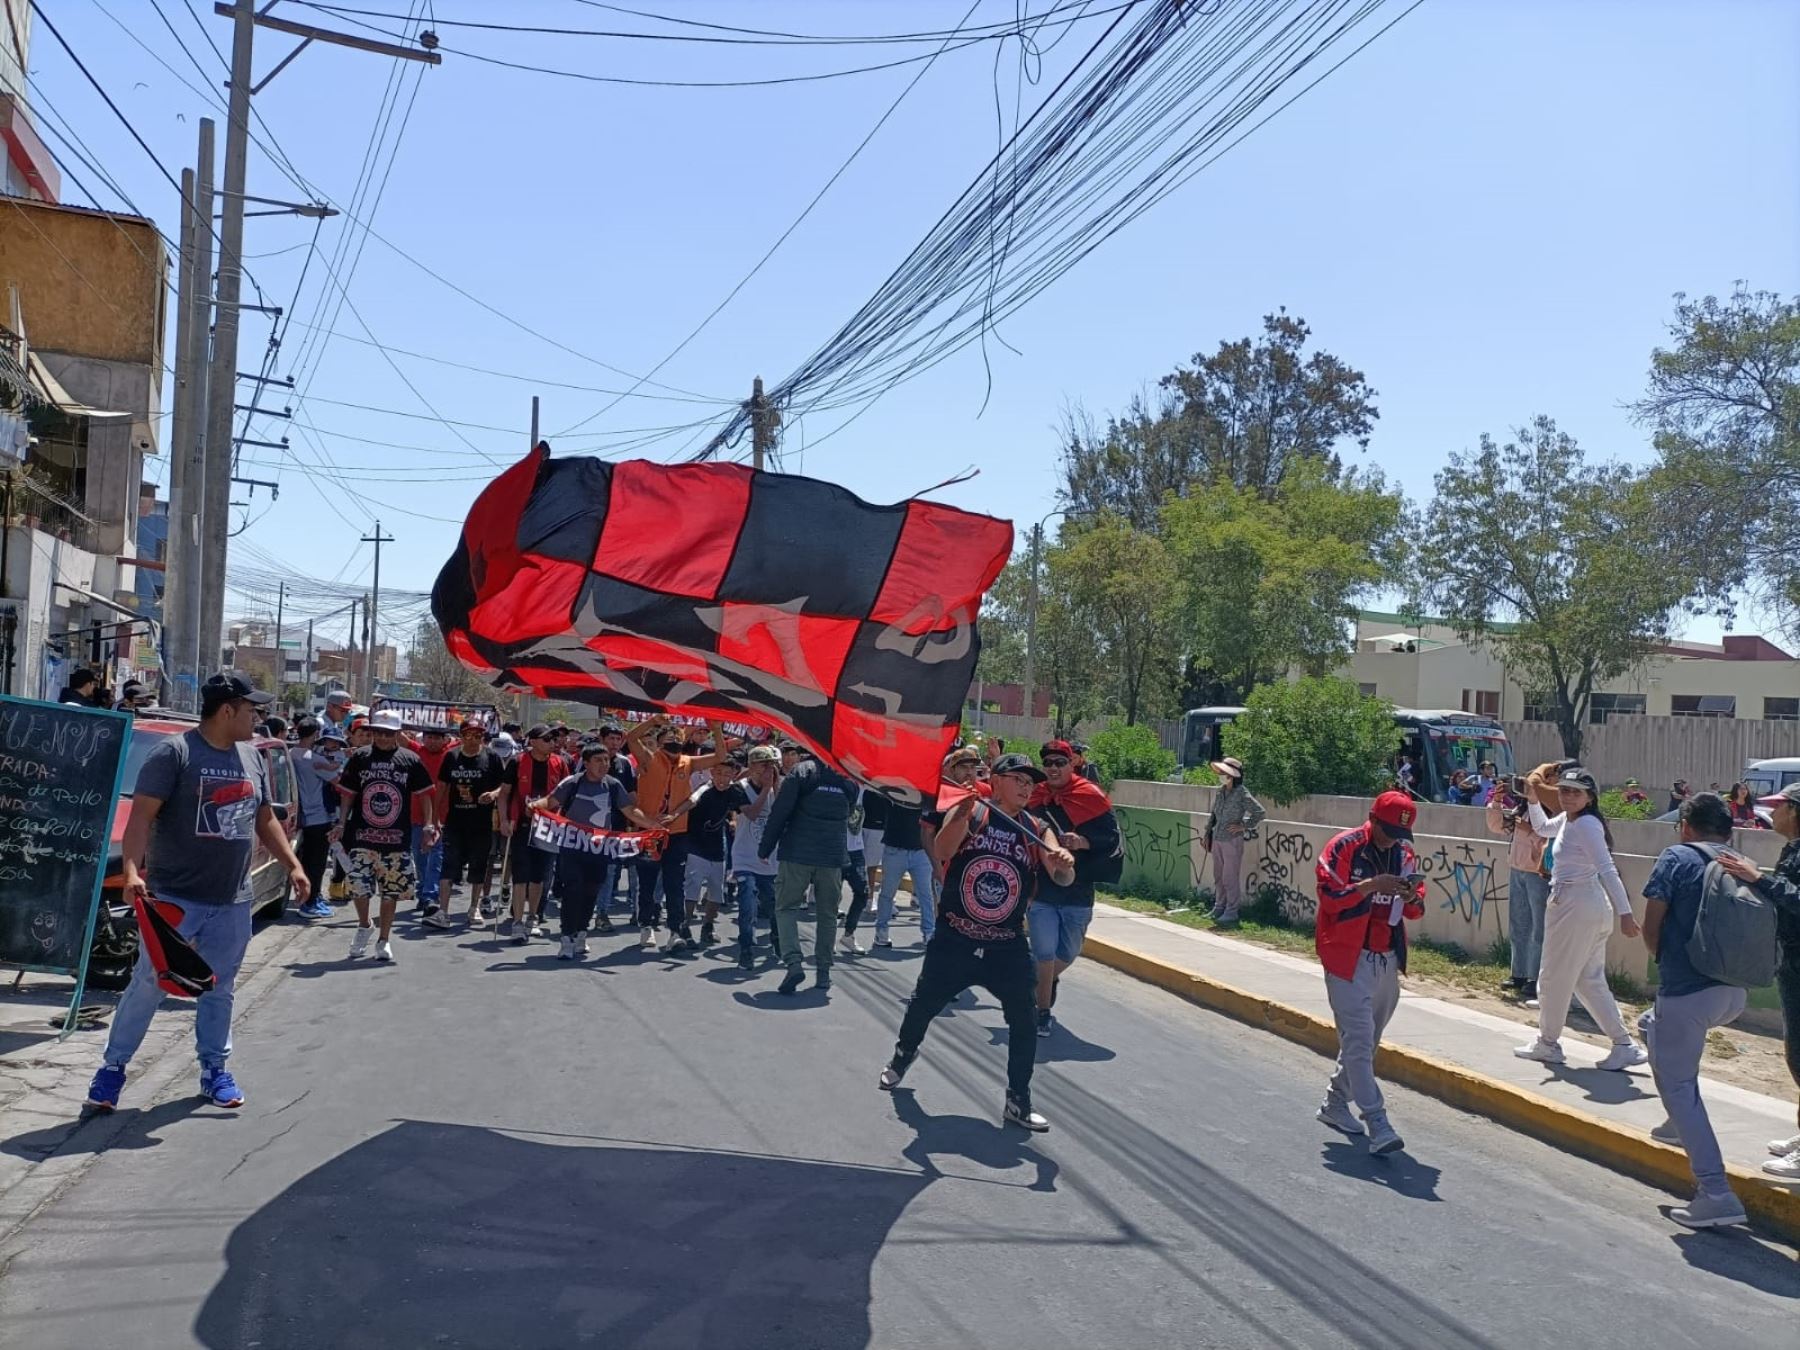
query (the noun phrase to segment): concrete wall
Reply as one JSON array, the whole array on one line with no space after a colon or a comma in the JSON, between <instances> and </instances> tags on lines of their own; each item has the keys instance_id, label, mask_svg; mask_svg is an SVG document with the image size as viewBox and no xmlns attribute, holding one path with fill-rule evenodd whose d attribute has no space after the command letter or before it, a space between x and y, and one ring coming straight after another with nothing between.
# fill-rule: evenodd
<instances>
[{"instance_id":1,"label":"concrete wall","mask_svg":"<svg viewBox=\"0 0 1800 1350\"><path fill-rule=\"evenodd\" d=\"M1425 918L1412 928L1419 935L1481 955L1508 932L1509 840L1487 834L1484 810L1424 803L1415 826L1415 849L1428 892ZM1111 791L1125 835L1127 860L1122 889L1162 896L1212 885L1209 856L1202 845L1213 789L1176 784L1120 782ZM1267 885L1281 892L1281 908L1290 923L1306 927L1316 915L1316 862L1331 836L1366 819L1369 802L1357 797L1310 797L1284 807L1269 805L1269 816L1245 852L1247 895ZM1676 840L1669 826L1644 822L1613 822L1615 857L1629 895L1641 916L1643 887L1657 855ZM1641 942L1615 934L1608 948L1609 964L1643 982L1654 983L1654 966ZM1733 844L1765 866L1774 864L1782 840L1767 831L1741 831ZM1773 1003L1773 992L1758 991L1755 1003Z\"/></svg>"}]
</instances>

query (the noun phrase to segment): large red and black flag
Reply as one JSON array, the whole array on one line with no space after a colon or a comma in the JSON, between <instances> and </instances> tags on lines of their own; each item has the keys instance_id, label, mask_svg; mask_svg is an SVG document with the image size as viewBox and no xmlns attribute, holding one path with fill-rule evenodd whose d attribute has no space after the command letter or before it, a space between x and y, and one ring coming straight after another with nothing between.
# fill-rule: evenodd
<instances>
[{"instance_id":1,"label":"large red and black flag","mask_svg":"<svg viewBox=\"0 0 1800 1350\"><path fill-rule=\"evenodd\" d=\"M910 802L931 798L953 738L980 649L976 623L981 597L1010 556L1011 523L916 499L892 506L872 506L835 484L728 464L613 463L589 457L552 458L542 443L482 492L433 591L433 610L452 654L499 686L527 687L548 698L750 720L802 741L847 775Z\"/></svg>"}]
</instances>

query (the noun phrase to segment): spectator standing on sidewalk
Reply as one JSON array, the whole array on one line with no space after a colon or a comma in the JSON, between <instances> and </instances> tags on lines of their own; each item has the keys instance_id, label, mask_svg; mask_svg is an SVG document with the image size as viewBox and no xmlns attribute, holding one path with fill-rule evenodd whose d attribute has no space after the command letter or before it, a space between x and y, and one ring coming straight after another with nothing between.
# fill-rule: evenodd
<instances>
[{"instance_id":1,"label":"spectator standing on sidewalk","mask_svg":"<svg viewBox=\"0 0 1800 1350\"><path fill-rule=\"evenodd\" d=\"M1532 828L1528 814L1528 802L1553 789L1555 770L1553 763L1539 766L1525 781L1526 795L1514 795L1510 783L1501 783L1486 808L1486 825L1491 835L1510 838L1509 855L1508 933L1511 956L1509 986L1525 1001L1536 1000L1549 884L1542 865L1547 841Z\"/></svg>"},{"instance_id":2,"label":"spectator standing on sidewalk","mask_svg":"<svg viewBox=\"0 0 1800 1350\"><path fill-rule=\"evenodd\" d=\"M810 886L815 892L815 940L816 988L829 990L838 910L848 852L846 845L852 786L847 780L809 755L782 781L757 847L760 858L768 859L779 845L781 851L776 884L776 914L780 950L787 972L777 992L788 996L797 992L804 980L802 951L799 938L799 914Z\"/></svg>"},{"instance_id":3,"label":"spectator standing on sidewalk","mask_svg":"<svg viewBox=\"0 0 1800 1350\"><path fill-rule=\"evenodd\" d=\"M1753 886L1762 897L1775 905L1780 955L1776 978L1784 1019L1786 1063L1796 1085L1800 1087L1800 783L1790 784L1778 794L1761 800L1771 810L1773 827L1786 840L1773 874L1765 877L1750 860L1732 854L1721 863L1733 877ZM1800 1132L1790 1137L1771 1141L1768 1146L1774 1157L1763 1165L1764 1172L1789 1180L1800 1180Z\"/></svg>"},{"instance_id":4,"label":"spectator standing on sidewalk","mask_svg":"<svg viewBox=\"0 0 1800 1350\"><path fill-rule=\"evenodd\" d=\"M1565 1062L1560 1040L1572 998L1577 997L1614 1046L1596 1067L1619 1071L1647 1061L1646 1052L1632 1040L1606 978L1606 945L1615 925L1629 938L1639 937L1640 929L1612 855L1610 832L1598 808L1598 790L1593 777L1578 765L1565 769L1557 784L1562 813L1548 818L1535 800L1527 805L1533 830L1551 841L1552 873L1539 978L1540 1018L1538 1039L1514 1050L1517 1057L1553 1064Z\"/></svg>"},{"instance_id":5,"label":"spectator standing on sidewalk","mask_svg":"<svg viewBox=\"0 0 1800 1350\"><path fill-rule=\"evenodd\" d=\"M1067 886L1048 878L1040 884L1029 908L1028 934L1036 969L1036 1027L1039 1038L1050 1036L1059 978L1077 959L1093 915L1096 882L1115 882L1122 873L1121 831L1109 798L1098 786L1077 774L1072 745L1059 739L1042 745L1039 757L1047 779L1035 789L1029 803L1032 813L1049 825L1060 845L1074 857L1074 875Z\"/></svg>"},{"instance_id":6,"label":"spectator standing on sidewalk","mask_svg":"<svg viewBox=\"0 0 1800 1350\"><path fill-rule=\"evenodd\" d=\"M1374 1057L1399 999L1399 976L1406 971L1408 946L1405 919L1423 919L1424 888L1410 841L1417 808L1406 792L1388 791L1375 798L1367 822L1337 835L1323 849L1316 868L1318 906L1315 924L1315 940L1340 1041L1336 1068L1315 1119L1350 1137L1368 1133L1370 1153L1387 1154L1404 1146L1390 1121L1374 1070ZM1362 1121L1349 1108L1353 1101Z\"/></svg>"},{"instance_id":7,"label":"spectator standing on sidewalk","mask_svg":"<svg viewBox=\"0 0 1800 1350\"><path fill-rule=\"evenodd\" d=\"M1216 791L1207 834L1207 846L1213 857L1215 900L1211 916L1220 926L1238 923L1242 894L1244 843L1265 817L1265 808L1245 787L1243 766L1237 758L1229 757L1210 765L1220 778L1222 786Z\"/></svg>"},{"instance_id":8,"label":"spectator standing on sidewalk","mask_svg":"<svg viewBox=\"0 0 1800 1350\"><path fill-rule=\"evenodd\" d=\"M1690 1204L1671 1209L1671 1218L1691 1229L1747 1223L1744 1207L1730 1187L1722 1154L1699 1091L1700 1063L1709 1031L1735 1021L1746 1008L1746 991L1700 973L1690 960L1687 947L1699 916L1708 866L1720 846L1728 844L1732 833L1731 813L1723 799L1705 792L1682 805L1679 844L1661 852L1642 891L1647 902L1642 937L1658 965L1660 980L1655 1002L1639 1019L1654 1078L1669 1121L1652 1135L1686 1149L1698 1188Z\"/></svg>"},{"instance_id":9,"label":"spectator standing on sidewalk","mask_svg":"<svg viewBox=\"0 0 1800 1350\"><path fill-rule=\"evenodd\" d=\"M177 929L214 971L215 985L196 1000L194 1030L200 1070L199 1094L221 1107L241 1107L245 1098L225 1064L232 1052L231 1023L235 980L252 933L251 894L247 884L254 841L259 840L287 871L297 899L309 899L309 881L271 807L263 757L250 745L259 710L273 699L234 673L209 678L201 688L201 720L198 727L153 747L140 769L122 845L123 890L129 898L147 894L183 910ZM116 1107L131 1062L163 997L147 948L140 948L131 981L116 1008L100 1068L90 1085L87 1106L108 1113Z\"/></svg>"},{"instance_id":10,"label":"spectator standing on sidewalk","mask_svg":"<svg viewBox=\"0 0 1800 1350\"><path fill-rule=\"evenodd\" d=\"M1679 811L1681 807L1691 796L1687 780L1676 780L1672 786L1668 804L1666 811L1671 812Z\"/></svg>"},{"instance_id":11,"label":"spectator standing on sidewalk","mask_svg":"<svg viewBox=\"0 0 1800 1350\"><path fill-rule=\"evenodd\" d=\"M331 828L335 818L336 793L334 786L342 764L328 748L320 745L321 723L310 715L301 717L296 724L297 738L292 759L300 827L298 856L308 880L311 899L297 908L297 914L310 919L332 917L331 907L324 895L324 873L329 860Z\"/></svg>"}]
</instances>

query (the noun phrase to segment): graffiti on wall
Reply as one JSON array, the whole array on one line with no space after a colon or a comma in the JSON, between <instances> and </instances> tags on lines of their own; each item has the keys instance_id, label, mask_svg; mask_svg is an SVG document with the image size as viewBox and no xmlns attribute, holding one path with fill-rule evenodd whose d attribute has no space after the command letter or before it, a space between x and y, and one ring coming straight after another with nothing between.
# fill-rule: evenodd
<instances>
[{"instance_id":1,"label":"graffiti on wall","mask_svg":"<svg viewBox=\"0 0 1800 1350\"><path fill-rule=\"evenodd\" d=\"M1434 850L1421 849L1418 855L1419 871L1428 883L1428 897L1435 892L1441 910L1456 913L1479 934L1490 929L1494 936L1506 935L1506 883L1501 880L1490 848L1467 841L1441 841Z\"/></svg>"},{"instance_id":2,"label":"graffiti on wall","mask_svg":"<svg viewBox=\"0 0 1800 1350\"><path fill-rule=\"evenodd\" d=\"M1277 892L1279 908L1286 922L1297 927L1311 925L1316 917L1315 853L1313 843L1304 831L1265 823L1261 832L1261 845L1246 881L1246 891L1253 898L1268 888Z\"/></svg>"},{"instance_id":3,"label":"graffiti on wall","mask_svg":"<svg viewBox=\"0 0 1800 1350\"><path fill-rule=\"evenodd\" d=\"M1193 862L1195 840L1204 830L1204 818L1181 812L1138 807L1116 806L1124 844L1125 866L1120 885L1126 891L1150 897L1189 897L1200 884Z\"/></svg>"}]
</instances>

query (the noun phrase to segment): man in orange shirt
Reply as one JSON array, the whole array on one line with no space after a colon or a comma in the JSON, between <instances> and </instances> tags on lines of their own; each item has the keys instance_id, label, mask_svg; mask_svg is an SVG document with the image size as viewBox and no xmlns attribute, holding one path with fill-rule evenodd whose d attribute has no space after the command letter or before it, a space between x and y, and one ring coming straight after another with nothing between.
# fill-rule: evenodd
<instances>
[{"instance_id":1,"label":"man in orange shirt","mask_svg":"<svg viewBox=\"0 0 1800 1350\"><path fill-rule=\"evenodd\" d=\"M729 744L721 723L709 723L716 750L707 756L684 754L684 731L660 715L641 724L631 732L627 740L638 761L637 806L657 826L670 834L660 859L640 861L637 914L642 950L656 948L656 886L661 881L670 952L699 947L689 930L685 908L685 875L688 844L686 815L675 812L692 792L691 774L729 760Z\"/></svg>"}]
</instances>

